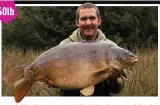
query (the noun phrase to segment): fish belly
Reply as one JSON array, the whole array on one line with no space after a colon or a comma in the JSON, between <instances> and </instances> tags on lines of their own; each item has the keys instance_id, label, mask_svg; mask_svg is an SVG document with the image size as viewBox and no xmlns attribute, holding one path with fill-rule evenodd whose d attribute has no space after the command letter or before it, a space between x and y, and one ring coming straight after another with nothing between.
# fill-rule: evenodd
<instances>
[{"instance_id":1,"label":"fish belly","mask_svg":"<svg viewBox=\"0 0 160 105\"><path fill-rule=\"evenodd\" d=\"M49 77L50 81L51 79L57 88L58 86L59 88L68 90L73 89L79 89L89 86L89 85L94 83L92 81L93 79L92 74L88 72L87 73L84 69L80 71L78 70L73 70L75 71L70 70L66 70L62 69L64 70L58 70L58 71L57 73L55 69L54 72L50 73L48 77Z\"/></svg>"}]
</instances>

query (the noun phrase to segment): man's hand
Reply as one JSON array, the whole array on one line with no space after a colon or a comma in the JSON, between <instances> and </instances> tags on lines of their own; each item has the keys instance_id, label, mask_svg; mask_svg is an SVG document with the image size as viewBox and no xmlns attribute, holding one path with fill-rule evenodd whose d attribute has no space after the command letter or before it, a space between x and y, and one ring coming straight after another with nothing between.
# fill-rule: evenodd
<instances>
[{"instance_id":1,"label":"man's hand","mask_svg":"<svg viewBox=\"0 0 160 105\"><path fill-rule=\"evenodd\" d=\"M120 70L120 72L113 72L113 74L106 80L104 82L106 86L107 87L108 87L109 92L113 94L118 94L120 91L121 93L121 91L124 87L124 83L125 81L123 80L128 78L127 73L125 69L121 69L123 70Z\"/></svg>"},{"instance_id":2,"label":"man's hand","mask_svg":"<svg viewBox=\"0 0 160 105\"><path fill-rule=\"evenodd\" d=\"M52 82L54 81L52 81L47 78L46 78L42 81L47 85L48 85L49 88L55 88L56 87L54 83Z\"/></svg>"},{"instance_id":3,"label":"man's hand","mask_svg":"<svg viewBox=\"0 0 160 105\"><path fill-rule=\"evenodd\" d=\"M128 74L126 70L124 69L122 69L121 72L121 76L125 77L123 78L127 80L128 76Z\"/></svg>"}]
</instances>

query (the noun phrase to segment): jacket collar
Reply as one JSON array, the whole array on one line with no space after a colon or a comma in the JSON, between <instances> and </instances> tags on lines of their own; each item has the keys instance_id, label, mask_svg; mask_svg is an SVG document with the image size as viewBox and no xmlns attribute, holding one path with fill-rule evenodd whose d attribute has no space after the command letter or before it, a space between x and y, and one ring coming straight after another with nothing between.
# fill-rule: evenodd
<instances>
[{"instance_id":1,"label":"jacket collar","mask_svg":"<svg viewBox=\"0 0 160 105\"><path fill-rule=\"evenodd\" d=\"M79 28L75 30L72 34L72 35L69 36L69 38L73 41L83 41L84 40L80 34L80 29ZM98 36L96 40L106 40L106 36L104 35L100 29L98 29L97 32L98 32Z\"/></svg>"}]
</instances>

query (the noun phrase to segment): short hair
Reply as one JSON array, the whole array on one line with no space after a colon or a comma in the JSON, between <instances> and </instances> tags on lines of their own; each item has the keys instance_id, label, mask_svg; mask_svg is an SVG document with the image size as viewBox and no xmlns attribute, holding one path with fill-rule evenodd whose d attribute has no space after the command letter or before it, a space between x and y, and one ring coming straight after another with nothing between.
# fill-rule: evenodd
<instances>
[{"instance_id":1,"label":"short hair","mask_svg":"<svg viewBox=\"0 0 160 105\"><path fill-rule=\"evenodd\" d=\"M95 4L88 2L87 3L81 4L78 8L76 12L76 20L80 19L79 18L79 13L80 9L93 8L95 8L97 16L100 17L100 12L98 8Z\"/></svg>"}]
</instances>

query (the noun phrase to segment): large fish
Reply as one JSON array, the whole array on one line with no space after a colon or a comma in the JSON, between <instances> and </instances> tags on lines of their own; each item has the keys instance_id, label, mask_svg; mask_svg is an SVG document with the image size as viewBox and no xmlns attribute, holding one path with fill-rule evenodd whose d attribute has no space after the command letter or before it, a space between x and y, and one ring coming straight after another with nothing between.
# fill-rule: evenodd
<instances>
[{"instance_id":1,"label":"large fish","mask_svg":"<svg viewBox=\"0 0 160 105\"><path fill-rule=\"evenodd\" d=\"M14 70L10 70L4 77L5 82L14 85L14 97L16 102L20 102L27 93L31 87L36 81L43 80L47 78L52 81L53 81L54 85L59 88L68 90L72 89L80 89L81 94L85 96L92 95L94 92L94 86L99 83L105 80L110 76L119 73L121 69L128 67L132 65L136 62L138 61L138 57L127 50L120 47L116 45L113 45L105 41L85 41L83 42L76 42L60 45L52 48L37 57L34 62L27 66L22 66L14 68Z\"/></svg>"}]
</instances>

